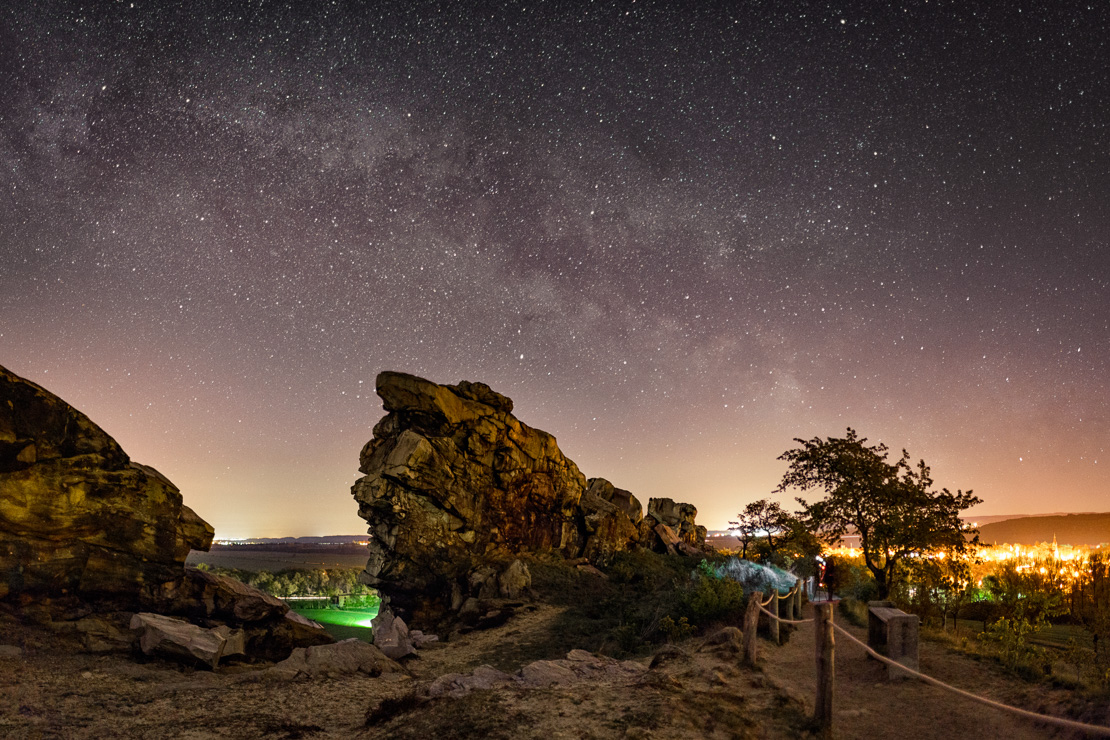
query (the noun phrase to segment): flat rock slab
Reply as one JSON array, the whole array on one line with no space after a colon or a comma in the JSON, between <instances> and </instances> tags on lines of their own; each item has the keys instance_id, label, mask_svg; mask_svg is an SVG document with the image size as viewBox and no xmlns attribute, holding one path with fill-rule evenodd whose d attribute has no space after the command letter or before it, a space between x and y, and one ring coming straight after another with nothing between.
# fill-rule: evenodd
<instances>
[{"instance_id":1,"label":"flat rock slab","mask_svg":"<svg viewBox=\"0 0 1110 740\"><path fill-rule=\"evenodd\" d=\"M270 671L273 676L288 678L353 675L359 673L374 677L387 673L405 673L404 668L389 658L378 648L357 638L351 638L334 644L295 649L289 658L276 664Z\"/></svg>"},{"instance_id":2,"label":"flat rock slab","mask_svg":"<svg viewBox=\"0 0 1110 740\"><path fill-rule=\"evenodd\" d=\"M225 655L244 653L243 632L224 626L205 629L182 619L151 613L140 612L134 615L130 624L131 629L143 631L139 642L140 648L145 655L158 655L177 660L199 661L214 669Z\"/></svg>"}]
</instances>

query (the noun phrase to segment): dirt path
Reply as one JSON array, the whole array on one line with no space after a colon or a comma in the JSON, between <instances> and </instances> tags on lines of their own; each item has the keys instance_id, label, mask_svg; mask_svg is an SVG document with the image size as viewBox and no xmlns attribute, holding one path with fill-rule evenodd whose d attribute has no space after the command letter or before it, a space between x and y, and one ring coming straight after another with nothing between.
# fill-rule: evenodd
<instances>
[{"instance_id":1,"label":"dirt path","mask_svg":"<svg viewBox=\"0 0 1110 740\"><path fill-rule=\"evenodd\" d=\"M1074 733L1057 729L987 706L917 680L887 678L887 668L878 661L868 657L863 648L835 632L834 729L839 740L874 740L878 738L910 738L932 740L971 737L978 739L1033 740L1077 737ZM1041 713L1054 713L1052 709L1067 700L1067 692L1030 684L1026 685L1000 673L998 667L961 655L938 643L924 640L920 644L920 671L949 684L1002 703ZM812 622L801 625L784 646L776 647L766 641L760 640L760 658L765 675L784 691L804 701L808 712L812 712L815 692L815 661L814 626ZM866 629L852 626L839 614L833 619L858 639L866 643ZM812 617L812 607L807 605L804 617Z\"/></svg>"}]
</instances>

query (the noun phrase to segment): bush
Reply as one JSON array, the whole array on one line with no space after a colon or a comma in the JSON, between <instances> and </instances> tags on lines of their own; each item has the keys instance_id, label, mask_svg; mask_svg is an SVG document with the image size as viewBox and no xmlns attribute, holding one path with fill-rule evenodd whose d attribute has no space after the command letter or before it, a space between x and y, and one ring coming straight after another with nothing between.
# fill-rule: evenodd
<instances>
[{"instance_id":1,"label":"bush","mask_svg":"<svg viewBox=\"0 0 1110 740\"><path fill-rule=\"evenodd\" d=\"M735 623L740 621L745 610L744 589L740 583L726 578L716 578L695 572L691 587L682 594L682 605L692 625L704 627L714 623Z\"/></svg>"},{"instance_id":2,"label":"bush","mask_svg":"<svg viewBox=\"0 0 1110 740\"><path fill-rule=\"evenodd\" d=\"M660 628L670 642L676 642L687 639L693 634L695 630L694 626L689 624L686 617L681 617L677 623L670 616L666 616L661 621Z\"/></svg>"},{"instance_id":3,"label":"bush","mask_svg":"<svg viewBox=\"0 0 1110 740\"><path fill-rule=\"evenodd\" d=\"M1020 616L1012 619L1002 618L992 623L980 637L983 641L994 644L997 655L1003 664L1015 674L1027 679L1038 678L1043 674L1042 666L1046 663L1044 650L1032 644L1031 639L1041 628L1041 623L1032 623Z\"/></svg>"}]
</instances>

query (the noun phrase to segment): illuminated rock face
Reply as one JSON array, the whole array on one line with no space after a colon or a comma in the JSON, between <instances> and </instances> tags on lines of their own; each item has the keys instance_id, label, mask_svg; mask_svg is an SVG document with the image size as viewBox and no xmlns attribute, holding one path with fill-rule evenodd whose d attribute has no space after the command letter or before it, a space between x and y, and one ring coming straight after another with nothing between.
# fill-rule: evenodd
<instances>
[{"instance_id":1,"label":"illuminated rock face","mask_svg":"<svg viewBox=\"0 0 1110 740\"><path fill-rule=\"evenodd\" d=\"M208 549L214 529L185 505L178 489L153 468L133 463L115 441L87 417L51 393L0 366L0 598L19 596L92 596L135 595L182 576L189 549Z\"/></svg>"},{"instance_id":2,"label":"illuminated rock face","mask_svg":"<svg viewBox=\"0 0 1110 740\"><path fill-rule=\"evenodd\" d=\"M512 413L512 401L481 383L462 382L450 387L402 373L385 372L378 376L376 388L388 414L374 427L374 438L362 449L360 470L366 474L351 489L371 532L370 555L363 579L384 591L399 606L437 598L456 607L467 597L467 574L492 562L507 561L519 553L556 550L568 557L586 556L597 561L636 545L641 537L637 525L643 514L634 496L603 481L590 486L575 464L560 452L554 436L521 423Z\"/></svg>"}]
</instances>

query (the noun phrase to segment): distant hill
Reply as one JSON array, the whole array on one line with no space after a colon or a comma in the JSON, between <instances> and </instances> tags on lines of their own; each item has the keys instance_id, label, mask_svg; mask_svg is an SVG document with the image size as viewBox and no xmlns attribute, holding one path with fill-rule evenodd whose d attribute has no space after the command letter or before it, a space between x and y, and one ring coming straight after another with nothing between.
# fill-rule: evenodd
<instances>
[{"instance_id":1,"label":"distant hill","mask_svg":"<svg viewBox=\"0 0 1110 740\"><path fill-rule=\"evenodd\" d=\"M984 524L979 527L980 541L986 544L1011 544L1032 545L1042 542L1052 542L1054 535L1059 545L1092 546L1110 542L1110 513L1086 513L1078 514L1035 516L1026 516Z\"/></svg>"}]
</instances>

